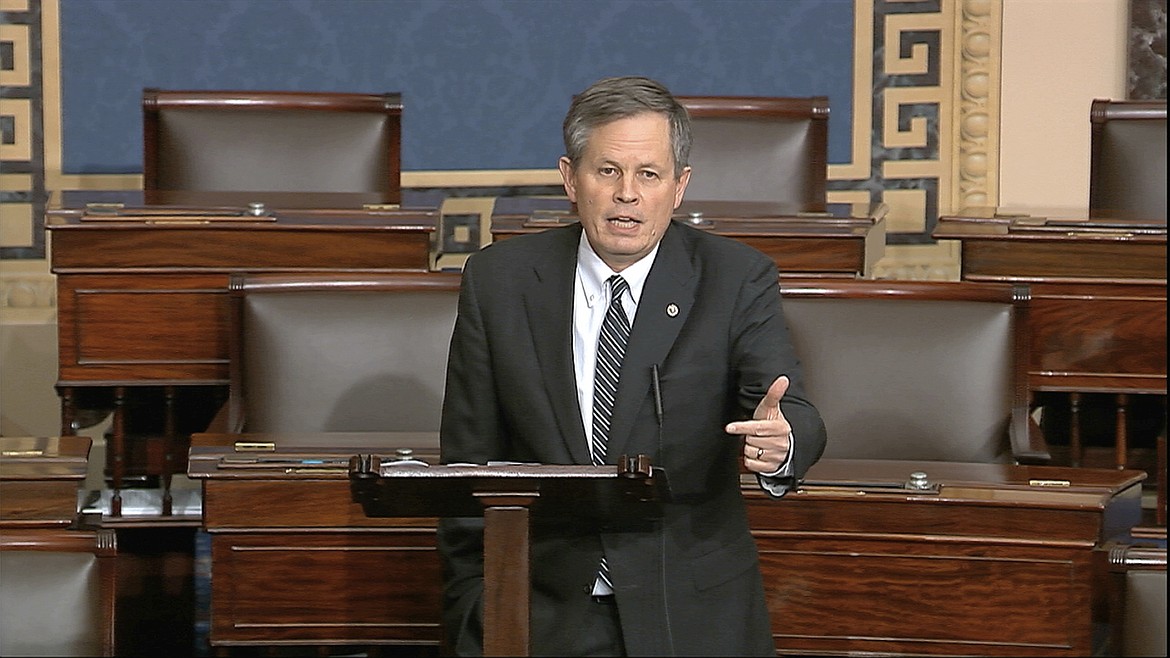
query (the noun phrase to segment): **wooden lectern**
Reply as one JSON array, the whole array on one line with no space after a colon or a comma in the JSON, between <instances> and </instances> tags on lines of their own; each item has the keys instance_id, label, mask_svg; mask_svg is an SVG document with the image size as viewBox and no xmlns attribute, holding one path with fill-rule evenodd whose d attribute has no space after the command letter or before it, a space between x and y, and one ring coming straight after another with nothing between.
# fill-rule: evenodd
<instances>
[{"instance_id":1,"label":"wooden lectern","mask_svg":"<svg viewBox=\"0 0 1170 658\"><path fill-rule=\"evenodd\" d=\"M463 464L430 466L412 457L409 451L402 451L394 458L385 460L375 455L356 455L350 461L351 492L369 517L484 517L484 655L530 655L530 569L529 558L530 520L543 516L578 517L589 519L648 519L661 515L660 503L668 497L665 472L652 469L646 456L622 457L617 466L551 465L505 463L482 465Z\"/></svg>"}]
</instances>

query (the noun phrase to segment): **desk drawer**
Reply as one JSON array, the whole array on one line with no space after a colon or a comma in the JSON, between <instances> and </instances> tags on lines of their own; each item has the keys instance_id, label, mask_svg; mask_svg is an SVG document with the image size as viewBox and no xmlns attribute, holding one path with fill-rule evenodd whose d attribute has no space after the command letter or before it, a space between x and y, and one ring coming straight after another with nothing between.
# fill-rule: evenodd
<instances>
[{"instance_id":1,"label":"desk drawer","mask_svg":"<svg viewBox=\"0 0 1170 658\"><path fill-rule=\"evenodd\" d=\"M67 275L58 276L60 379L64 382L170 381L200 383L228 383L228 330L229 312L227 275L155 275L150 277L125 275Z\"/></svg>"},{"instance_id":2,"label":"desk drawer","mask_svg":"<svg viewBox=\"0 0 1170 658\"><path fill-rule=\"evenodd\" d=\"M211 643L217 645L244 644L390 644L405 643L438 644L440 640L441 572L434 529L393 529L374 532L310 532L212 533L212 586ZM264 516L263 506L258 506L256 516Z\"/></svg>"}]
</instances>

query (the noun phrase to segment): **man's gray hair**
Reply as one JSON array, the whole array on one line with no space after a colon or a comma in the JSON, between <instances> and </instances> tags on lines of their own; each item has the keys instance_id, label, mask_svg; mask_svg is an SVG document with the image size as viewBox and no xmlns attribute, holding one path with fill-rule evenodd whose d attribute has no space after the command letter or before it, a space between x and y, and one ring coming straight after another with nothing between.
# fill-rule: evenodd
<instances>
[{"instance_id":1,"label":"man's gray hair","mask_svg":"<svg viewBox=\"0 0 1170 658\"><path fill-rule=\"evenodd\" d=\"M598 81L574 98L563 124L563 135L567 158L575 167L583 155L593 129L615 120L650 112L663 114L669 120L675 178L679 177L688 163L692 139L689 115L686 110L664 85L646 77L627 76L606 78Z\"/></svg>"}]
</instances>

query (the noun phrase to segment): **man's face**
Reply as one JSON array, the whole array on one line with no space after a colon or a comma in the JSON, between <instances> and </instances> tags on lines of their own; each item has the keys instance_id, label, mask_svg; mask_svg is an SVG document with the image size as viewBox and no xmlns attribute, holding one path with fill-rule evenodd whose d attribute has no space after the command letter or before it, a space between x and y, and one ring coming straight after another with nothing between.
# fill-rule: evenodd
<instances>
[{"instance_id":1,"label":"man's face","mask_svg":"<svg viewBox=\"0 0 1170 658\"><path fill-rule=\"evenodd\" d=\"M661 113L648 112L616 120L594 129L580 161L574 167L565 156L561 158L559 165L568 198L576 203L579 217L592 248L612 270L620 271L648 254L661 239L675 210L681 202L691 172L688 166L679 178L675 178L668 119Z\"/></svg>"}]
</instances>

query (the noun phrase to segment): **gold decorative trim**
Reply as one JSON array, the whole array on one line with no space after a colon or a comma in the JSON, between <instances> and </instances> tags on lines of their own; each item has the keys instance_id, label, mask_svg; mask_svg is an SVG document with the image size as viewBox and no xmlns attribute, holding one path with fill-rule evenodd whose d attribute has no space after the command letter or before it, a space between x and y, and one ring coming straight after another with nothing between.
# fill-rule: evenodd
<instances>
[{"instance_id":1,"label":"gold decorative trim","mask_svg":"<svg viewBox=\"0 0 1170 658\"><path fill-rule=\"evenodd\" d=\"M954 127L951 133L956 136L952 170L953 185L949 201L951 212L963 207L998 205L998 153L1000 114L1000 66L1002 46L1002 0L963 0L956 16L959 38L954 64L958 83L953 86Z\"/></svg>"},{"instance_id":2,"label":"gold decorative trim","mask_svg":"<svg viewBox=\"0 0 1170 658\"><path fill-rule=\"evenodd\" d=\"M401 173L401 184L404 189L417 188L501 187L520 186L559 186L563 183L558 169L546 169L514 170L454 170L432 171L405 171ZM55 184L50 186L53 190L142 190L142 174L100 174L62 175L58 171L53 180Z\"/></svg>"},{"instance_id":3,"label":"gold decorative trim","mask_svg":"<svg viewBox=\"0 0 1170 658\"><path fill-rule=\"evenodd\" d=\"M30 33L27 25L14 25L2 24L0 28L0 40L9 43L12 50L11 62L12 68L0 69L0 85L7 86L27 86L31 85L30 52Z\"/></svg>"},{"instance_id":4,"label":"gold decorative trim","mask_svg":"<svg viewBox=\"0 0 1170 658\"><path fill-rule=\"evenodd\" d=\"M60 40L59 0L42 0L41 11L42 110L43 132L43 163L46 189L50 191L68 189L62 185L62 165L63 157Z\"/></svg>"},{"instance_id":5,"label":"gold decorative trim","mask_svg":"<svg viewBox=\"0 0 1170 658\"><path fill-rule=\"evenodd\" d=\"M455 187L496 187L519 186L561 186L562 180L558 168L544 169L516 170L470 170L448 171L418 171L401 173L401 183L404 188Z\"/></svg>"},{"instance_id":6,"label":"gold decorative trim","mask_svg":"<svg viewBox=\"0 0 1170 658\"><path fill-rule=\"evenodd\" d=\"M828 164L827 180L864 180L870 178L873 100L872 73L873 69L873 49L874 9L872 0L855 0L854 11L852 146L852 155L850 164ZM848 202L846 195L838 192L828 192L829 202Z\"/></svg>"}]
</instances>

